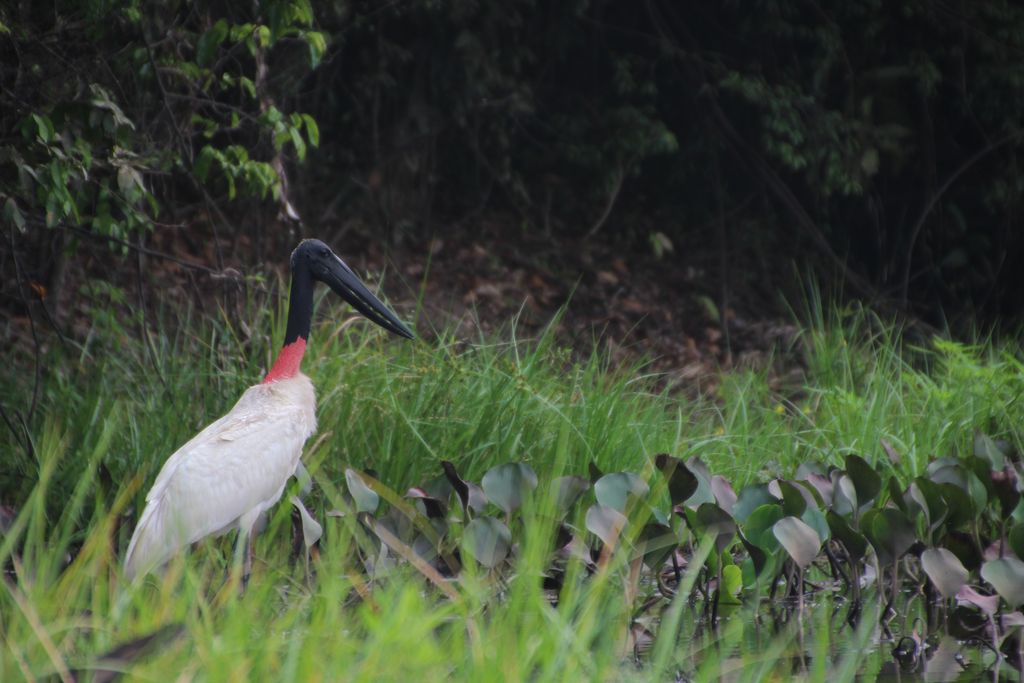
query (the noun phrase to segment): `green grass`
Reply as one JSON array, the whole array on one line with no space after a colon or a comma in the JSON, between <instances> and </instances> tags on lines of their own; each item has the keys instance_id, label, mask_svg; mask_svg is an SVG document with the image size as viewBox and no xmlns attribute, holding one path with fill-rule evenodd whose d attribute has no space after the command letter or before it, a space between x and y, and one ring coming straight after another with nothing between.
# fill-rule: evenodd
<instances>
[{"instance_id":1,"label":"green grass","mask_svg":"<svg viewBox=\"0 0 1024 683\"><path fill-rule=\"evenodd\" d=\"M474 680L664 680L677 670L709 682L734 671L744 681L771 675L837 681L878 670L878 655L862 656L849 643L869 643L872 630L831 630L821 610L807 615L807 631L789 624L773 637L750 633L750 619L727 621L710 640L686 601L673 603L646 667L632 664L626 631L633 608L622 597L623 560L587 580L576 566L555 608L539 585L550 532L541 522L542 503L528 505L516 579L503 586L470 565L455 587L457 600L445 599L408 566L368 577L354 558L367 541L352 518L321 518L326 530L316 582L307 583L302 566L289 563L290 506L280 504L257 544L257 567L245 597L226 579L231 539L205 541L164 575L130 586L121 579L119 563L145 491L168 454L224 411L270 364L283 330L282 312L247 302L244 318L223 314L213 321L168 312L146 344L108 315L98 315L84 345L51 350L38 408L27 428L34 446L30 455L8 431L0 439L3 502L16 506L19 516L0 544L0 560L14 569L0 595L0 680L9 681L93 666L98 654L169 623L184 623L184 632L131 665L139 680ZM696 455L738 486L750 480L791 473L806 459L837 463L854 451L904 480L920 471L929 457L968 450L974 429L1022 446L1024 370L1020 348L933 342L905 349L895 328L854 310L817 320L802 335L805 385L780 396L764 373L738 372L725 376L716 395L693 399L666 395L641 366L611 369L599 354L580 360L557 348L549 335L525 344L509 329L496 341L458 342L443 333L437 342L402 343L363 323L317 325L303 369L318 387L320 432L309 441L304 459L319 485L315 497L320 510L336 506L345 467L374 468L382 481L398 491L440 475L440 459L454 460L464 477L476 480L493 464L528 461L543 481L563 473L585 474L591 461L605 471L629 470L651 474L653 454ZM29 404L32 366L20 361L4 370L7 408ZM884 456L878 440L885 437L903 457L896 467ZM793 669L793 651L810 655L810 663ZM333 308L320 319L341 320Z\"/></svg>"}]
</instances>

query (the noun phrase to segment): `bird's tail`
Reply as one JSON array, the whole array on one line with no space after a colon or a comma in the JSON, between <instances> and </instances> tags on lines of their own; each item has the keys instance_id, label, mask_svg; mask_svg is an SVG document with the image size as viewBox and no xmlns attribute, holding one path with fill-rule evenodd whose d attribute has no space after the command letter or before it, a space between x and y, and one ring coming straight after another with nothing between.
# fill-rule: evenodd
<instances>
[{"instance_id":1,"label":"bird's tail","mask_svg":"<svg viewBox=\"0 0 1024 683\"><path fill-rule=\"evenodd\" d=\"M124 562L126 579L130 580L143 575L161 566L183 544L168 533L162 498L148 503L138 523L128 547Z\"/></svg>"}]
</instances>

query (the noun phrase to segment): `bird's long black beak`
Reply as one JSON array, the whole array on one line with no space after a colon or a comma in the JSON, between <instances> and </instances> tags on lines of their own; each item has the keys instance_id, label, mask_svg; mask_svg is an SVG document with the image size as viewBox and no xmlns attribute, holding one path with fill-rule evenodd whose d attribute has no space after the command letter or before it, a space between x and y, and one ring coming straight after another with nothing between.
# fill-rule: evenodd
<instances>
[{"instance_id":1,"label":"bird's long black beak","mask_svg":"<svg viewBox=\"0 0 1024 683\"><path fill-rule=\"evenodd\" d=\"M347 301L366 318L394 334L410 339L414 337L413 333L375 296L366 288L350 268L338 257L332 253L321 261L324 267L318 275L329 287Z\"/></svg>"}]
</instances>

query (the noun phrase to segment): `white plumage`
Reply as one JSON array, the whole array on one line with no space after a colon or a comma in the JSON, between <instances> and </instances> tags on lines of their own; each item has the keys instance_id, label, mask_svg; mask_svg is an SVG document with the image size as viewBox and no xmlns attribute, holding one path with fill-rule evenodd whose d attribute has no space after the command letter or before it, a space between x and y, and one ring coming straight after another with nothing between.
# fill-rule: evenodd
<instances>
[{"instance_id":1,"label":"white plumage","mask_svg":"<svg viewBox=\"0 0 1024 683\"><path fill-rule=\"evenodd\" d=\"M250 387L228 413L210 425L179 449L166 461L146 499L146 506L130 542L125 561L126 574L130 579L160 566L184 547L208 535L225 533L236 528L247 538L260 515L280 499L286 482L298 466L304 442L316 431L314 388L308 377L300 373L293 377Z\"/></svg>"},{"instance_id":2,"label":"white plumage","mask_svg":"<svg viewBox=\"0 0 1024 683\"><path fill-rule=\"evenodd\" d=\"M300 368L310 333L315 282L324 282L372 322L398 336L413 339L413 333L361 283L352 270L323 242L311 238L300 243L290 258L292 277L284 342L276 361L261 384L249 388L230 411L172 454L164 465L146 499L146 505L126 552L125 572L129 580L159 567L184 547L204 537L239 529L239 549L246 548L243 582L248 578L253 528L260 516L280 499L287 481L299 465L303 444L316 429L314 388Z\"/></svg>"}]
</instances>

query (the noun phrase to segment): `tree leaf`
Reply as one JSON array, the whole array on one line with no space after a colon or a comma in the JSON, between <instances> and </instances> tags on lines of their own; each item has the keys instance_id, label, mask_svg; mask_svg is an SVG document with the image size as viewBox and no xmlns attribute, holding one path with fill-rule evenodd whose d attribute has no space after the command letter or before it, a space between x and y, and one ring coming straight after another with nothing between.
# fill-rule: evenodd
<instances>
[{"instance_id":1,"label":"tree leaf","mask_svg":"<svg viewBox=\"0 0 1024 683\"><path fill-rule=\"evenodd\" d=\"M196 63L201 66L209 66L212 62L218 48L228 35L229 31L228 25L225 19L220 19L198 39L196 50Z\"/></svg>"}]
</instances>

